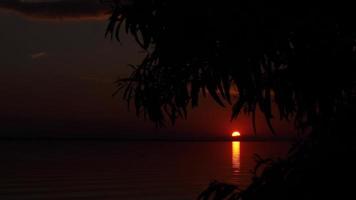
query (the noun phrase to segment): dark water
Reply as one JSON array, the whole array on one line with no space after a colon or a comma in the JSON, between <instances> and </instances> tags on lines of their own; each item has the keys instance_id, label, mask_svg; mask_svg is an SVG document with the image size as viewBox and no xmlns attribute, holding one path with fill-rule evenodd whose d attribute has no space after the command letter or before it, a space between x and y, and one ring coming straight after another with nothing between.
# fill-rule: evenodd
<instances>
[{"instance_id":1,"label":"dark water","mask_svg":"<svg viewBox=\"0 0 356 200\"><path fill-rule=\"evenodd\" d=\"M195 199L202 190L206 188L211 180L218 180L245 186L249 183L251 175L250 170L254 167L253 154L257 153L263 156L284 156L289 146L288 142L0 142L0 199L5 200L20 199L18 200L34 199L38 200L73 199L117 200L124 199L132 200L141 199L149 200Z\"/></svg>"}]
</instances>

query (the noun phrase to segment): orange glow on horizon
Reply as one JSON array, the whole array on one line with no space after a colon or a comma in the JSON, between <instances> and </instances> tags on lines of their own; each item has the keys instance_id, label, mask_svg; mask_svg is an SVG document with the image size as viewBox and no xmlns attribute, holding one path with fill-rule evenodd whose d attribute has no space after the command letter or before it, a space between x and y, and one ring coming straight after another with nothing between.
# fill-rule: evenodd
<instances>
[{"instance_id":1,"label":"orange glow on horizon","mask_svg":"<svg viewBox=\"0 0 356 200\"><path fill-rule=\"evenodd\" d=\"M241 135L239 131L235 131L232 133L232 137L237 137L241 136Z\"/></svg>"}]
</instances>

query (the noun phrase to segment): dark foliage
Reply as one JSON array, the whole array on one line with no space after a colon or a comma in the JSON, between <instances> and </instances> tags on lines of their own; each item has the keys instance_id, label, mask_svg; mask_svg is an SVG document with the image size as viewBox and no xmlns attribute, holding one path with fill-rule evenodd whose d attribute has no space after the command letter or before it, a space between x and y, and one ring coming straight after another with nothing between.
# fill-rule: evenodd
<instances>
[{"instance_id":1,"label":"dark foliage","mask_svg":"<svg viewBox=\"0 0 356 200\"><path fill-rule=\"evenodd\" d=\"M333 190L323 177L328 170L321 170L331 155L336 156L339 163L349 159L336 155L342 154L350 156L356 152L353 146L355 129L350 125L354 121L355 107L356 21L356 14L351 3L327 2L301 2L252 0L248 1L184 1L146 0L118 1L105 1L113 6L113 13L110 19L106 34L120 41L120 29L133 35L140 46L148 52L141 65L133 66L134 70L130 77L118 80L117 84L125 100L134 104L138 115L142 114L159 125L164 125L167 118L173 122L179 117L186 117L188 106L198 106L200 94L207 92L221 107L228 103L233 104L232 119L236 118L241 111L252 113L252 119L258 106L272 129L271 120L273 118L272 105L277 105L280 119L294 119L296 127L302 130L308 127L311 131L306 140L302 140L290 154L286 160L267 160L259 159L259 166L264 166L263 172L256 175L250 187L241 191L232 186L215 182L199 198L206 199L215 195L215 199L312 199L308 192L324 190L313 190L313 184L320 184L326 191ZM230 94L233 87L237 88L236 98ZM337 150L328 148L330 143L335 144ZM345 145L345 141L350 141L350 145ZM332 166L342 171L340 167Z\"/></svg>"},{"instance_id":2,"label":"dark foliage","mask_svg":"<svg viewBox=\"0 0 356 200\"><path fill-rule=\"evenodd\" d=\"M355 24L349 20L356 19L355 13L347 4L340 6L332 4L323 6L282 1L258 1L220 2L145 0L147 1L127 1L125 5L117 1L110 1L113 6L113 13L108 26L107 34L120 40L119 33L122 28L134 36L136 40L147 52L147 56L139 66L135 66L131 77L117 81L119 88L124 90L124 99L134 103L138 114L142 113L162 126L166 115L174 122L177 117L185 116L189 102L193 107L198 105L199 93L207 90L211 96L221 106L232 101L230 93L231 88L235 83L239 91L237 101L233 103L232 118L236 118L243 108L248 112L254 113L258 105L270 126L272 100L277 103L280 119L289 119L294 113L297 127L303 127L311 123L317 115L331 115L335 110L336 105L348 101L354 75L353 71L355 58Z\"/></svg>"}]
</instances>

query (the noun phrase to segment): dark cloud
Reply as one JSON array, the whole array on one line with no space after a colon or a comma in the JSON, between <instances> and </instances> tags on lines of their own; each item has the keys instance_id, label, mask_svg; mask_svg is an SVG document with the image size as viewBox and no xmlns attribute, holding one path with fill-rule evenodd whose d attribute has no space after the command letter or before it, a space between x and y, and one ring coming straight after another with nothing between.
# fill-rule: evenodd
<instances>
[{"instance_id":1,"label":"dark cloud","mask_svg":"<svg viewBox=\"0 0 356 200\"><path fill-rule=\"evenodd\" d=\"M44 57L48 55L47 54L46 52L37 52L39 53L34 53L30 55L31 59L36 60L34 59L39 59Z\"/></svg>"},{"instance_id":2,"label":"dark cloud","mask_svg":"<svg viewBox=\"0 0 356 200\"><path fill-rule=\"evenodd\" d=\"M110 11L109 6L101 4L99 0L0 0L0 10L15 12L22 15L32 19L56 20L61 19L68 19L72 20L81 19L106 19Z\"/></svg>"}]
</instances>

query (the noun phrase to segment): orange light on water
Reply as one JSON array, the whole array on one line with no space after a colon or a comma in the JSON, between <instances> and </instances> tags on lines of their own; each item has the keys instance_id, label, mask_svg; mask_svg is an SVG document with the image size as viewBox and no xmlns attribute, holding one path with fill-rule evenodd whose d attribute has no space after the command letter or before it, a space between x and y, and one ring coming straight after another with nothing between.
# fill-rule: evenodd
<instances>
[{"instance_id":1,"label":"orange light on water","mask_svg":"<svg viewBox=\"0 0 356 200\"><path fill-rule=\"evenodd\" d=\"M240 178L240 147L240 142L236 141L233 141L232 144L232 164L233 174L238 177Z\"/></svg>"},{"instance_id":2,"label":"orange light on water","mask_svg":"<svg viewBox=\"0 0 356 200\"><path fill-rule=\"evenodd\" d=\"M241 135L239 131L235 131L232 133L232 137L237 137L241 136Z\"/></svg>"}]
</instances>

